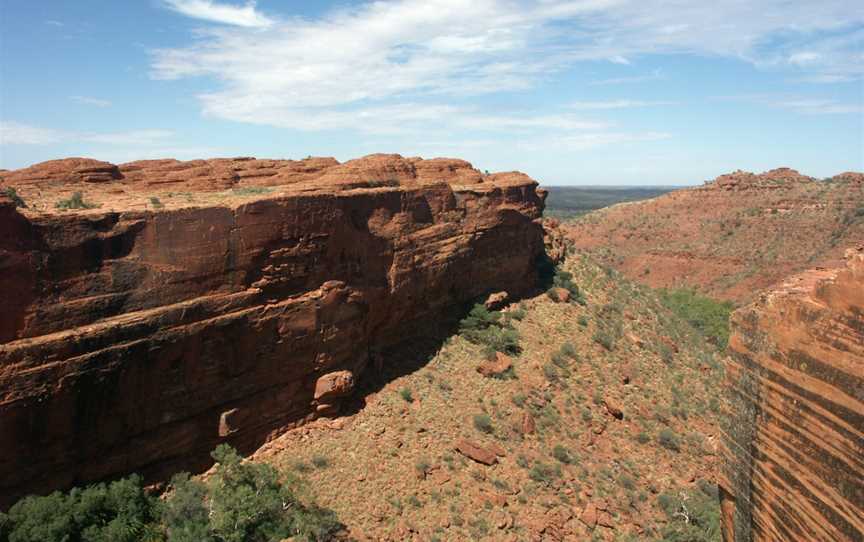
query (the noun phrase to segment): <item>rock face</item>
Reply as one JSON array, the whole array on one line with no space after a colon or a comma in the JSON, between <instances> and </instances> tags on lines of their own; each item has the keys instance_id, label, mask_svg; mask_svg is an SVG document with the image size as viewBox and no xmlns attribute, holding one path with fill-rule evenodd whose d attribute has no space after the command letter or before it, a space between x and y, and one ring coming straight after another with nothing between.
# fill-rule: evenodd
<instances>
[{"instance_id":1,"label":"rock face","mask_svg":"<svg viewBox=\"0 0 864 542\"><path fill-rule=\"evenodd\" d=\"M681 189L650 200L620 204L594 212L566 225L565 229L576 247L585 250L630 278L653 287L694 287L714 297L741 302L749 302L757 292L778 284L786 278L816 265L833 266L841 262L844 250L864 240L864 174L847 172L826 180L816 180L786 167L759 174L738 171L718 178L699 187Z\"/></svg>"},{"instance_id":2,"label":"rock face","mask_svg":"<svg viewBox=\"0 0 864 542\"><path fill-rule=\"evenodd\" d=\"M734 314L728 373L731 415L726 432L727 447L725 471L721 486L724 532L727 542L762 540L855 541L864 539L864 247L847 251L847 266L829 270L813 270L795 277Z\"/></svg>"},{"instance_id":3,"label":"rock face","mask_svg":"<svg viewBox=\"0 0 864 542\"><path fill-rule=\"evenodd\" d=\"M463 161L375 155L341 164L332 159L282 160L231 159L184 162L164 160L115 165L84 159L59 160L3 174L0 187L13 186L28 205L17 209L9 198L0 199L0 423L0 507L18 496L136 471L153 480L177 470L207 468L209 451L222 441L248 451L282 431L322 413L333 413L382 348L426 330L444 315L467 302L501 290L518 297L535 283L535 262L544 252L544 233L539 221L545 196L534 181L520 173L484 175ZM92 208L65 211L55 205L77 191Z\"/></svg>"}]
</instances>

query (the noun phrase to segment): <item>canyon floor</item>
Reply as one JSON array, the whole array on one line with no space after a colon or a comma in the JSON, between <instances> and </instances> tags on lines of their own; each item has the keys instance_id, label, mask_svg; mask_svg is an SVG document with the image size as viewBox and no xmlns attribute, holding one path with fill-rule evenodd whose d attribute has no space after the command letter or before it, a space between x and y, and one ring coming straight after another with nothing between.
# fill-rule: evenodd
<instances>
[{"instance_id":1,"label":"canyon floor","mask_svg":"<svg viewBox=\"0 0 864 542\"><path fill-rule=\"evenodd\" d=\"M693 528L699 532L687 540L715 540L718 535L716 488L721 371L718 354L695 332L662 305L654 293L577 254L571 254L565 267L584 294L585 304L553 301L546 293L508 308L525 314L513 322L520 335L521 354L512 358L512 369L495 378L477 372L485 359L480 347L457 335L440 344L433 338L390 354L384 373L368 387L354 413L331 420L319 420L290 432L261 449L255 459L269 462L284 472L304 477L321 505L334 509L357 540L654 540ZM458 451L466 441L477 447L475 460ZM682 514L687 511L704 523L685 524Z\"/></svg>"}]
</instances>

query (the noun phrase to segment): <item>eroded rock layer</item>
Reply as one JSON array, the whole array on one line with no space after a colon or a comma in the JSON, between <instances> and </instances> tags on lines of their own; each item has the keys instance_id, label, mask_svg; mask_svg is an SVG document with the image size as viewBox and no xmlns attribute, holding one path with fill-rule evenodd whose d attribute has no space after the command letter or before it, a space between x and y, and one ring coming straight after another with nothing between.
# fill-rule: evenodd
<instances>
[{"instance_id":1,"label":"eroded rock layer","mask_svg":"<svg viewBox=\"0 0 864 542\"><path fill-rule=\"evenodd\" d=\"M370 360L387 363L376 352L396 341L428 331L448 311L491 291L520 295L534 285L536 261L545 248L540 219L545 195L533 180L520 173L483 175L464 161L405 159L397 155L375 155L342 164L332 159L268 160L147 161L117 166L85 159L55 161L4 174L1 188L13 187L26 208L7 198L0 200L0 379L0 494L5 504L17 496L138 470L153 479L175 470L206 468L208 452L222 441L247 450L305 419L337 411L343 397L349 396ZM56 206L76 192L90 209L65 210Z\"/></svg>"},{"instance_id":2,"label":"eroded rock layer","mask_svg":"<svg viewBox=\"0 0 864 542\"><path fill-rule=\"evenodd\" d=\"M787 540L830 541L858 541L864 539L864 248L848 250L846 267L805 272L762 296L753 304L734 313L730 343L731 358L727 367L732 413L726 430L728 451L722 489L725 540L734 542Z\"/></svg>"}]
</instances>

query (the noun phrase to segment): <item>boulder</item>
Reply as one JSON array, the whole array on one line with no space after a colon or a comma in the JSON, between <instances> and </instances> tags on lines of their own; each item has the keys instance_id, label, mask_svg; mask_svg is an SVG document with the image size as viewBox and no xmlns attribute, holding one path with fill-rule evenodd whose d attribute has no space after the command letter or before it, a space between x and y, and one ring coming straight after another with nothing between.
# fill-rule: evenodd
<instances>
[{"instance_id":1,"label":"boulder","mask_svg":"<svg viewBox=\"0 0 864 542\"><path fill-rule=\"evenodd\" d=\"M494 465L497 461L497 457L494 451L476 444L465 439L461 439L456 443L455 448L461 454L476 462L489 466Z\"/></svg>"}]
</instances>

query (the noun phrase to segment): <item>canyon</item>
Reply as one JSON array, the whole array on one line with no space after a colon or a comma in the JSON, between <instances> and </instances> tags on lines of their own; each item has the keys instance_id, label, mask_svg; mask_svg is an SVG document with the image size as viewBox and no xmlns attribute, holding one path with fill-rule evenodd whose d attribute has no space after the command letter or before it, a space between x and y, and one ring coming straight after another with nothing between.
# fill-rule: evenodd
<instances>
[{"instance_id":1,"label":"canyon","mask_svg":"<svg viewBox=\"0 0 864 542\"><path fill-rule=\"evenodd\" d=\"M0 288L4 297L0 321L0 489L4 506L25 493L38 493L135 471L154 481L182 469L200 471L210 464L209 452L222 441L248 452L287 429L320 416L334 415L370 367L384 365L380 350L401 341L429 334L468 303L492 292L506 292L515 299L535 288L537 261L544 256L544 234L540 222L545 194L534 180L521 173L484 174L462 160L404 158L397 155L374 155L344 163L324 157L299 160L218 159L183 162L172 160L142 161L119 165L79 158L46 162L21 170L0 172Z\"/></svg>"},{"instance_id":2,"label":"canyon","mask_svg":"<svg viewBox=\"0 0 864 542\"><path fill-rule=\"evenodd\" d=\"M855 541L864 535L864 336L864 245L845 251L846 264L830 269L813 269L786 280L779 286L760 295L753 304L734 312L726 372L730 406L724 424L725 460L720 479L724 528L727 542L774 540Z\"/></svg>"}]
</instances>

